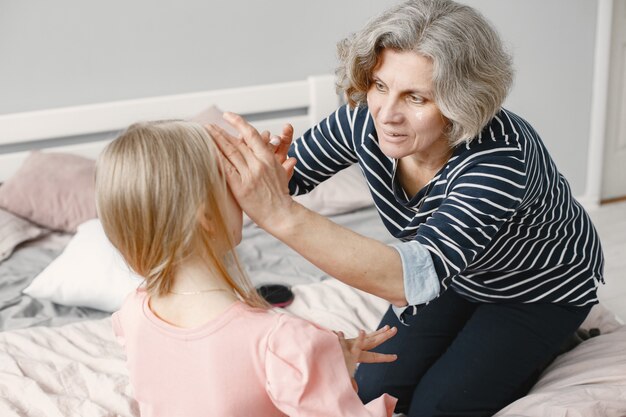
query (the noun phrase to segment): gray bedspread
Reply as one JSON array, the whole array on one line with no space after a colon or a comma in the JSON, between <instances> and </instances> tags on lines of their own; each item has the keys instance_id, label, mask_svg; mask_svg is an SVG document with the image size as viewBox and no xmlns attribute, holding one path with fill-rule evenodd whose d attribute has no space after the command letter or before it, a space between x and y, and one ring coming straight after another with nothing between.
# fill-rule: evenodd
<instances>
[{"instance_id":1,"label":"gray bedspread","mask_svg":"<svg viewBox=\"0 0 626 417\"><path fill-rule=\"evenodd\" d=\"M257 284L264 283L282 283L290 285L318 282L329 277L301 256L267 233L253 224L244 228L242 241L237 250L240 259L253 283ZM390 243L397 240L391 236L382 223L374 206L348 213L330 217L334 222L346 227L360 234L386 243Z\"/></svg>"}]
</instances>

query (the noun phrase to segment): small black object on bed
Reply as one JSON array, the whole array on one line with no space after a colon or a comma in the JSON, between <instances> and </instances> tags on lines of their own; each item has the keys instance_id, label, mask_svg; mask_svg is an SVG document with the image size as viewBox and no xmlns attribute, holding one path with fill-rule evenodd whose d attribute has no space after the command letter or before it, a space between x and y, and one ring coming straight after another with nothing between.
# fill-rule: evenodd
<instances>
[{"instance_id":1,"label":"small black object on bed","mask_svg":"<svg viewBox=\"0 0 626 417\"><path fill-rule=\"evenodd\" d=\"M294 298L294 294L293 293L288 286L283 285L279 284L267 284L256 287L257 292L270 304L275 307L284 308L291 304Z\"/></svg>"}]
</instances>

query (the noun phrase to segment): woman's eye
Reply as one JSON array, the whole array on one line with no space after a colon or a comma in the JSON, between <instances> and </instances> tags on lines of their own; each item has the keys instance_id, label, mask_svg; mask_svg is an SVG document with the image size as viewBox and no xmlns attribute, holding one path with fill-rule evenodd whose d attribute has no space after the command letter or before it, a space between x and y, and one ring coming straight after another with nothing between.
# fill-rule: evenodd
<instances>
[{"instance_id":1,"label":"woman's eye","mask_svg":"<svg viewBox=\"0 0 626 417\"><path fill-rule=\"evenodd\" d=\"M411 96L408 96L410 102L414 104L421 104L425 101L424 100L422 97L414 95L409 95Z\"/></svg>"},{"instance_id":2,"label":"woman's eye","mask_svg":"<svg viewBox=\"0 0 626 417\"><path fill-rule=\"evenodd\" d=\"M374 82L374 83L377 90L380 91L384 91L384 86L381 82L377 81Z\"/></svg>"}]
</instances>

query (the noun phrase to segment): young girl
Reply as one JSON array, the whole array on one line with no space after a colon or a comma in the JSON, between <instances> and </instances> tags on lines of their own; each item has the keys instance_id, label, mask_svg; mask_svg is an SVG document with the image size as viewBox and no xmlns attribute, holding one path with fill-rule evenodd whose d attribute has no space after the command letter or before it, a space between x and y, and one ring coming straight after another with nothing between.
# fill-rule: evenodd
<instances>
[{"instance_id":1,"label":"young girl","mask_svg":"<svg viewBox=\"0 0 626 417\"><path fill-rule=\"evenodd\" d=\"M199 124L181 121L163 121L135 124L109 145L98 159L96 179L98 213L107 235L132 269L145 278L145 284L128 297L121 309L112 316L115 335L126 350L131 382L142 416L223 416L391 416L396 400L385 394L364 406L356 394L351 377L357 362L380 362L394 360L396 356L375 354L367 351L393 336L396 329L386 328L351 341L296 317L271 311L251 285L237 261L233 248L240 242L242 234L242 212L229 190L221 173L220 154L207 131Z\"/></svg>"}]
</instances>

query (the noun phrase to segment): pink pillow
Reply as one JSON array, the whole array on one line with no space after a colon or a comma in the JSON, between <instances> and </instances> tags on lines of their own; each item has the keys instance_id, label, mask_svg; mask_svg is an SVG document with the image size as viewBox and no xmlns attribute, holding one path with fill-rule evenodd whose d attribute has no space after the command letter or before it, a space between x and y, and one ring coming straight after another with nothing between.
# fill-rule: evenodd
<instances>
[{"instance_id":1,"label":"pink pillow","mask_svg":"<svg viewBox=\"0 0 626 417\"><path fill-rule=\"evenodd\" d=\"M203 125L214 124L220 127L230 134L234 136L238 136L239 135L235 128L234 128L227 122L222 118L223 111L214 105L211 105L199 113L195 115L188 119L190 121L202 124Z\"/></svg>"},{"instance_id":2,"label":"pink pillow","mask_svg":"<svg viewBox=\"0 0 626 417\"><path fill-rule=\"evenodd\" d=\"M48 233L48 230L41 228L30 222L14 215L14 214L0 208L0 262L8 258L17 246L24 242L34 239Z\"/></svg>"},{"instance_id":3,"label":"pink pillow","mask_svg":"<svg viewBox=\"0 0 626 417\"><path fill-rule=\"evenodd\" d=\"M69 154L35 151L30 154L16 173L0 187L0 207L31 221L51 229L69 232L75 232L78 225L88 220L96 217L94 176L95 172L95 160Z\"/></svg>"}]
</instances>

